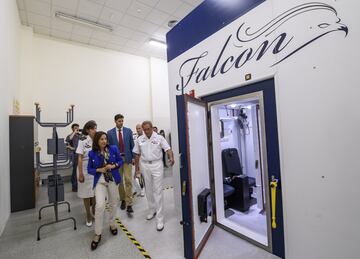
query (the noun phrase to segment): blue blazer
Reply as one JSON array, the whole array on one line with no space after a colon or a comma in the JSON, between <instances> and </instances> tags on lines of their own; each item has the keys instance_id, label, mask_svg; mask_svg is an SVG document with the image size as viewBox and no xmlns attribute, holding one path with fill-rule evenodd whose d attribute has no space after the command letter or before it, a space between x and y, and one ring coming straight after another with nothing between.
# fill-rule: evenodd
<instances>
[{"instance_id":1,"label":"blue blazer","mask_svg":"<svg viewBox=\"0 0 360 259\"><path fill-rule=\"evenodd\" d=\"M89 156L88 165L88 173L92 175L94 175L94 179L93 188L95 188L98 181L102 173L96 172L96 169L99 168L103 167L104 158L102 154L101 153L97 151L91 150L88 155ZM121 181L121 177L118 169L123 165L123 161L121 157L118 149L117 146L109 146L109 164L117 164L118 166L111 170L111 172L116 184L119 184Z\"/></svg>"},{"instance_id":2,"label":"blue blazer","mask_svg":"<svg viewBox=\"0 0 360 259\"><path fill-rule=\"evenodd\" d=\"M131 129L129 128L123 127L123 137L125 150L125 162L129 164L131 163L134 156L132 151L134 147L133 133ZM115 127L107 132L108 136L108 141L109 145L114 145L118 147L119 147L119 144L117 136L117 128Z\"/></svg>"}]
</instances>

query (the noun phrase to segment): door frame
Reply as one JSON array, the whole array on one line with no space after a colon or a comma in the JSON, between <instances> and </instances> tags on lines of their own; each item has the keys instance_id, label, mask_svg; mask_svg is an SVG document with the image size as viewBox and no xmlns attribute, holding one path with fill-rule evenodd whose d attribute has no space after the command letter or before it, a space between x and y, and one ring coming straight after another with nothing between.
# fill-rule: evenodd
<instances>
[{"instance_id":1,"label":"door frame","mask_svg":"<svg viewBox=\"0 0 360 259\"><path fill-rule=\"evenodd\" d=\"M271 240L269 240L269 246L271 243L271 253L285 259L284 217L284 209L282 200L282 188L279 141L278 128L277 112L275 88L275 81L274 77L271 77L241 85L240 86L200 97L204 101L207 103L211 103L218 101L253 93L262 92L264 106L262 110L262 126L266 132L262 132L264 139L261 141L265 143L263 147L266 152L264 154L263 161L266 161L267 186L266 188L270 189L270 179L271 175L275 174L278 181L278 186L276 199L277 207L276 211L277 227L274 229L270 227L271 235ZM236 235L238 232L233 231L226 226L224 229ZM242 236L241 237L253 243L254 241ZM271 218L272 212L269 208L270 215L269 215L267 220ZM211 165L210 171L213 175L213 165ZM213 198L213 206L216 206L214 196ZM208 149L213 153L211 144ZM215 187L213 181L210 186ZM266 207L271 205L268 201ZM209 179L214 179L212 175ZM265 248L262 244L260 247ZM255 245L260 244L256 242ZM210 131L211 136L211 128Z\"/></svg>"},{"instance_id":2,"label":"door frame","mask_svg":"<svg viewBox=\"0 0 360 259\"><path fill-rule=\"evenodd\" d=\"M267 156L264 154L267 154L266 141L266 134L264 112L264 102L263 91L257 91L259 92L254 92L231 97L224 99L213 101L208 103L208 113L211 114L212 107L215 106L231 102L235 102L258 100L261 108L260 111L260 124L261 144L260 155L262 159L263 173L265 179L271 179L268 177ZM221 228L226 230L237 236L242 238L255 245L260 247L269 252L272 253L272 240L271 221L270 192L269 185L265 183L264 189L265 187L266 201L266 206L265 204L267 215L266 214L267 236L268 244L267 246L236 231L228 227L222 223L218 221L217 215L215 212L215 224ZM212 179L215 179L214 170L214 165L212 162L212 170L209 171L212 173ZM214 160L213 146L211 146L212 159ZM216 187L215 182L213 183L214 193L216 193ZM211 116L209 116L209 126L212 125ZM209 131L212 138L212 127L210 126ZM216 212L216 199L214 200L215 208L212 209Z\"/></svg>"},{"instance_id":3,"label":"door frame","mask_svg":"<svg viewBox=\"0 0 360 259\"><path fill-rule=\"evenodd\" d=\"M186 150L186 154L180 153L180 169L181 187L182 215L183 219L181 223L183 227L184 251L184 255L186 259L198 258L214 228L213 213L212 214L212 220L209 228L196 249L195 245L194 220L194 212L192 196L191 162L190 156L189 130L187 102L188 104L190 102L204 107L205 113L206 128L208 141L210 137L209 132L208 110L206 102L203 101L185 94L186 95L180 95L176 97L178 124L179 151ZM208 145L209 180L210 190L212 190L211 175L211 149ZM213 198L213 193L211 192L211 198ZM191 239L186 238L191 235ZM184 111L183 113L179 113L179 111Z\"/></svg>"}]
</instances>

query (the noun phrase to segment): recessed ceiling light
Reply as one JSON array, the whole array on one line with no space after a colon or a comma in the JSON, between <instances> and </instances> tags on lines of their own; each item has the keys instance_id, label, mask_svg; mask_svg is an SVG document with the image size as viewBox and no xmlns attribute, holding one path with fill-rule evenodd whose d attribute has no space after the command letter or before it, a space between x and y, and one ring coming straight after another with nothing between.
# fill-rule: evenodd
<instances>
[{"instance_id":1,"label":"recessed ceiling light","mask_svg":"<svg viewBox=\"0 0 360 259\"><path fill-rule=\"evenodd\" d=\"M139 14L142 10L141 9L137 9L137 11Z\"/></svg>"},{"instance_id":2,"label":"recessed ceiling light","mask_svg":"<svg viewBox=\"0 0 360 259\"><path fill-rule=\"evenodd\" d=\"M149 44L155 46L163 48L167 48L167 44L164 42L158 40L152 39L150 39L149 42Z\"/></svg>"}]
</instances>

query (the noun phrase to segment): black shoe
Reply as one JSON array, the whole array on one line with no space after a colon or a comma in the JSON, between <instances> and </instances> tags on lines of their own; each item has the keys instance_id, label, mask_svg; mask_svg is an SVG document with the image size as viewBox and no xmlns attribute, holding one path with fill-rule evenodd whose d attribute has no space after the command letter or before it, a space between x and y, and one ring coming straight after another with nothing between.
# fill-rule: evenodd
<instances>
[{"instance_id":1,"label":"black shoe","mask_svg":"<svg viewBox=\"0 0 360 259\"><path fill-rule=\"evenodd\" d=\"M96 249L101 240L101 235L99 235L99 237L98 241L93 240L91 243L91 249L92 251Z\"/></svg>"},{"instance_id":2,"label":"black shoe","mask_svg":"<svg viewBox=\"0 0 360 259\"><path fill-rule=\"evenodd\" d=\"M72 190L72 192L77 192L79 190L75 187L73 187Z\"/></svg>"},{"instance_id":3,"label":"black shoe","mask_svg":"<svg viewBox=\"0 0 360 259\"><path fill-rule=\"evenodd\" d=\"M129 213L133 213L134 212L132 208L132 206L127 206L127 212Z\"/></svg>"},{"instance_id":4,"label":"black shoe","mask_svg":"<svg viewBox=\"0 0 360 259\"><path fill-rule=\"evenodd\" d=\"M121 210L125 210L126 206L126 205L125 201L122 201L121 204L120 208Z\"/></svg>"},{"instance_id":5,"label":"black shoe","mask_svg":"<svg viewBox=\"0 0 360 259\"><path fill-rule=\"evenodd\" d=\"M112 229L110 225L110 230L111 234L115 236L116 234L117 236L118 231L116 227L113 229Z\"/></svg>"}]
</instances>

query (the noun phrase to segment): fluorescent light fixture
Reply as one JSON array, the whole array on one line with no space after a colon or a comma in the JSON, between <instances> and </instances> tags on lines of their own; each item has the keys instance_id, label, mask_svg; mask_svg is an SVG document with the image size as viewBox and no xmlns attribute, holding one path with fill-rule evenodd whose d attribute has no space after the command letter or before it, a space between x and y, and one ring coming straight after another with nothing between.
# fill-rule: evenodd
<instances>
[{"instance_id":1,"label":"fluorescent light fixture","mask_svg":"<svg viewBox=\"0 0 360 259\"><path fill-rule=\"evenodd\" d=\"M60 12L56 11L58 12L55 12L55 17L59 18L66 21L73 22L87 26L97 29L111 32L113 29L112 27L108 25L102 24L92 21L86 19L71 15Z\"/></svg>"},{"instance_id":2,"label":"fluorescent light fixture","mask_svg":"<svg viewBox=\"0 0 360 259\"><path fill-rule=\"evenodd\" d=\"M149 42L149 44L155 46L163 48L167 48L167 44L164 42L158 40L152 39L150 39Z\"/></svg>"},{"instance_id":3,"label":"fluorescent light fixture","mask_svg":"<svg viewBox=\"0 0 360 259\"><path fill-rule=\"evenodd\" d=\"M234 109L235 108L237 107L237 104L231 104L230 107Z\"/></svg>"}]
</instances>

